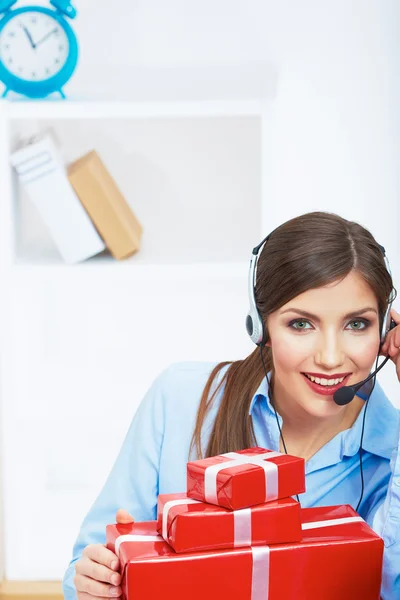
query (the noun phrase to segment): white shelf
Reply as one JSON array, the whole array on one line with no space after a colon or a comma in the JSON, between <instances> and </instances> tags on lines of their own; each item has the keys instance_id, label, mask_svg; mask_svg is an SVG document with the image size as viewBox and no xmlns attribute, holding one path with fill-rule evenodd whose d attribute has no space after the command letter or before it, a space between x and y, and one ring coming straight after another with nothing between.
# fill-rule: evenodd
<instances>
[{"instance_id":1,"label":"white shelf","mask_svg":"<svg viewBox=\"0 0 400 600\"><path fill-rule=\"evenodd\" d=\"M111 260L90 260L77 265L69 266L62 264L15 264L11 270L12 281L22 281L35 287L42 285L44 280L68 280L76 282L80 281L89 283L102 281L110 283L117 280L125 282L126 288L130 289L147 282L162 281L217 281L224 282L242 279L245 289L248 274L249 262L244 261L235 263L208 263L186 264L143 264L132 266L128 261L122 262ZM251 252L250 248L249 253L249 261Z\"/></svg>"},{"instance_id":2,"label":"white shelf","mask_svg":"<svg viewBox=\"0 0 400 600\"><path fill-rule=\"evenodd\" d=\"M22 97L0 101L0 110L4 111L9 119L38 119L49 118L68 119L141 118L235 115L252 115L260 113L265 102L275 97L277 80L275 67L271 62L262 61L254 63L210 65L196 65L176 67L161 66L135 67L129 69L129 74L122 83L119 69L107 70L107 65L91 72L90 87L63 100L57 94L46 99L27 100ZM104 90L104 81L108 82Z\"/></svg>"},{"instance_id":3,"label":"white shelf","mask_svg":"<svg viewBox=\"0 0 400 600\"><path fill-rule=\"evenodd\" d=\"M191 102L101 102L63 101L58 102L44 101L10 102L4 100L0 101L0 109L9 120L46 119L139 119L172 117L176 118L199 117L260 115L263 108L262 100L213 101Z\"/></svg>"},{"instance_id":4,"label":"white shelf","mask_svg":"<svg viewBox=\"0 0 400 600\"><path fill-rule=\"evenodd\" d=\"M164 114L170 111L200 111L211 109L229 110L229 104L263 101L274 98L276 94L277 76L275 65L267 61L254 62L172 66L164 65L143 67L119 64L118 66L110 64L92 65L90 71L90 77L81 78L78 70L67 89L67 101L62 100L57 93L46 99L27 103L23 97L10 95L8 102L14 106L29 105L29 111L34 104L45 106L51 105L60 106L71 103L112 104L132 104L137 106L138 114L145 115L147 111L154 110Z\"/></svg>"},{"instance_id":5,"label":"white shelf","mask_svg":"<svg viewBox=\"0 0 400 600\"><path fill-rule=\"evenodd\" d=\"M153 265L211 263L236 263L245 260L261 234L261 117L252 115L228 117L226 115L218 118L190 119L183 121L179 118L103 120L70 119L14 120L10 125L11 148L17 139L26 137L34 132L49 129L54 132L66 163L72 162L92 149L96 149L143 227L143 234L140 252L119 263L106 254L96 256L77 268L104 266L137 268L140 264ZM10 263L23 265L64 267L61 257L42 219L9 167L5 178L12 182L13 195L8 200L14 214L13 233L15 240L15 251Z\"/></svg>"}]
</instances>

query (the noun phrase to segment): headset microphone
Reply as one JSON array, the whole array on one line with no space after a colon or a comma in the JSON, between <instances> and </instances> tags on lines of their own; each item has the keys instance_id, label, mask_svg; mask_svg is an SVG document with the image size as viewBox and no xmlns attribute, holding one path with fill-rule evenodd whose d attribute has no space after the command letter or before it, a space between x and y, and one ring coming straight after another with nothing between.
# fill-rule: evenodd
<instances>
[{"instance_id":1,"label":"headset microphone","mask_svg":"<svg viewBox=\"0 0 400 600\"><path fill-rule=\"evenodd\" d=\"M334 402L338 405L346 405L352 401L357 391L366 383L373 377L377 374L377 373L386 363L389 360L390 356L388 356L379 367L364 380L357 384L353 384L352 386L344 386L336 391L333 395Z\"/></svg>"},{"instance_id":2,"label":"headset microphone","mask_svg":"<svg viewBox=\"0 0 400 600\"><path fill-rule=\"evenodd\" d=\"M333 396L334 402L338 405L346 405L352 401L357 391L366 383L379 372L382 367L386 364L390 357L391 356L387 356L380 366L375 370L364 380L356 384L349 386L344 386L340 388L335 392ZM393 329L396 325L396 324L392 319L389 330Z\"/></svg>"}]
</instances>

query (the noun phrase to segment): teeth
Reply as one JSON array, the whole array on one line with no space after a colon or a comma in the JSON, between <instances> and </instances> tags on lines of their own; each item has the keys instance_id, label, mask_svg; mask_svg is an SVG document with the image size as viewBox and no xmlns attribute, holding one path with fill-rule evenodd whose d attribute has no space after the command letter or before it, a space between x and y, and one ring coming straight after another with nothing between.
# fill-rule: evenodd
<instances>
[{"instance_id":1,"label":"teeth","mask_svg":"<svg viewBox=\"0 0 400 600\"><path fill-rule=\"evenodd\" d=\"M310 375L306 374L307 379L308 377L311 381L324 386L332 386L337 385L342 382L345 378L345 377L334 379L330 379L314 377Z\"/></svg>"}]
</instances>

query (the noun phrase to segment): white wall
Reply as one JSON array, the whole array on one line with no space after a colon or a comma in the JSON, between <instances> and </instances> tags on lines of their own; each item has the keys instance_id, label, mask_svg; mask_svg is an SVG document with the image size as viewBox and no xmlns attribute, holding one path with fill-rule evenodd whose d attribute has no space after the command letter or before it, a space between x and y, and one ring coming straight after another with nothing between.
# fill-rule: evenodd
<instances>
[{"instance_id":1,"label":"white wall","mask_svg":"<svg viewBox=\"0 0 400 600\"><path fill-rule=\"evenodd\" d=\"M265 207L264 232L269 231L292 216L316 209L333 211L366 225L386 249L391 265L395 282L400 290L400 174L398 166L400 147L400 42L400 3L396 0L302 0L283 0L279 2L268 0L205 0L199 3L192 0L150 1L141 0L134 3L120 2L120 7L131 5L131 19L117 19L121 43L111 48L107 60L118 63L129 46L129 60L139 66L228 63L272 60L277 64L278 88L276 100L270 105L271 115L266 134L269 139L264 162L266 186L264 192ZM400 406L400 393L392 364L378 376L395 404ZM99 10L95 30L98 41L109 38L107 23ZM95 3L86 1L81 24L90 22L89 6ZM85 59L95 66L96 56L93 46ZM399 310L400 298L395 305Z\"/></svg>"},{"instance_id":2,"label":"white wall","mask_svg":"<svg viewBox=\"0 0 400 600\"><path fill-rule=\"evenodd\" d=\"M68 95L81 97L86 94L101 93L123 97L132 89L128 71L131 66L146 67L256 62L267 59L275 62L279 77L276 99L269 105L270 116L266 124L267 143L264 158L264 232L268 231L287 218L314 209L330 210L359 221L369 227L387 249L396 283L400 289L400 211L398 197L400 178L398 166L400 127L398 108L400 99L399 70L400 3L395 0L355 0L351 1L289 0L196 1L190 0L120 0L114 7L106 0L82 0L77 4L81 14L76 23L81 45L82 59L76 75L66 90ZM394 403L400 406L399 385L389 364L380 378ZM69 461L67 453L61 460ZM75 506L76 514L83 508Z\"/></svg>"},{"instance_id":3,"label":"white wall","mask_svg":"<svg viewBox=\"0 0 400 600\"><path fill-rule=\"evenodd\" d=\"M108 1L86 0L79 5L81 13L76 26L81 38L82 65L70 87L71 93L79 93L84 87L89 72L95 73L99 65L99 47L104 49L102 67L106 75L117 67L122 76L126 64L146 67L256 62L262 60L274 60L278 71L278 90L276 100L271 104L270 139L265 163L267 176L265 222L266 232L293 215L318 208L335 211L366 224L387 248L395 278L400 288L400 237L396 232L400 219L398 155L400 148L400 78L400 3L396 0L302 0L282 0L278 2L267 0L204 0L200 3L193 0L135 0L119 0L118 9L110 19ZM118 39L112 36L118 30Z\"/></svg>"},{"instance_id":4,"label":"white wall","mask_svg":"<svg viewBox=\"0 0 400 600\"><path fill-rule=\"evenodd\" d=\"M131 55L136 64L152 66L159 64L209 64L257 61L263 59L276 61L278 75L277 98L270 106L271 114L266 133L269 139L264 162L266 186L264 192L265 207L264 232L269 231L292 216L316 209L328 210L357 221L368 227L387 251L395 282L400 291L400 172L398 166L400 147L400 41L400 3L396 0L302 0L280 0L202 1L173 0L169 2L143 0L134 4L131 21L119 22L122 32L132 25L134 42ZM379 374L379 379L395 404L400 407L400 393L392 364ZM99 39L104 33L100 19L97 31ZM118 49L114 48L109 60L117 60ZM394 305L400 310L400 297Z\"/></svg>"},{"instance_id":5,"label":"white wall","mask_svg":"<svg viewBox=\"0 0 400 600\"><path fill-rule=\"evenodd\" d=\"M369 228L381 244L385 246L391 265L395 283L400 293L400 176L398 165L400 146L400 122L399 115L400 87L398 74L400 70L400 4L396 2L280 2L281 15L274 11L268 26L268 39L280 61L278 92L270 122L270 153L266 162L265 217L265 231L292 217L311 210L328 210L357 221ZM395 405L400 407L399 384L392 363L377 376ZM394 305L399 311L400 297ZM291 10L283 14L290 4Z\"/></svg>"}]
</instances>

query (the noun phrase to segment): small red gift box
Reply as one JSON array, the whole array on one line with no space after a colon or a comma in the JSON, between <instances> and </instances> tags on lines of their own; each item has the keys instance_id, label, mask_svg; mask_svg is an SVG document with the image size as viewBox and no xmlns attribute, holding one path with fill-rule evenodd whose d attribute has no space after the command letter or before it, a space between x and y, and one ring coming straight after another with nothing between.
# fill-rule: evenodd
<instances>
[{"instance_id":1,"label":"small red gift box","mask_svg":"<svg viewBox=\"0 0 400 600\"><path fill-rule=\"evenodd\" d=\"M172 547L177 552L186 552L213 549L218 549L281 543L301 540L302 536L300 513L300 504L291 498L282 499L235 511L191 499L184 493L176 494L161 494L158 498L158 532Z\"/></svg>"},{"instance_id":2,"label":"small red gift box","mask_svg":"<svg viewBox=\"0 0 400 600\"><path fill-rule=\"evenodd\" d=\"M351 507L341 506L302 509L303 539L298 543L177 554L157 533L157 522L140 523L107 526L107 547L118 555L121 563L123 600L152 600L160 597L164 600L220 600L224 598L247 600L352 600L379 600L380 594L383 547L383 542Z\"/></svg>"},{"instance_id":3,"label":"small red gift box","mask_svg":"<svg viewBox=\"0 0 400 600\"><path fill-rule=\"evenodd\" d=\"M303 458L279 453L258 447L220 455L187 463L187 495L191 498L235 510L295 495L305 491L305 462Z\"/></svg>"}]
</instances>

